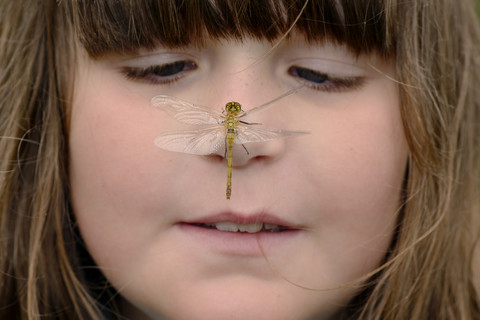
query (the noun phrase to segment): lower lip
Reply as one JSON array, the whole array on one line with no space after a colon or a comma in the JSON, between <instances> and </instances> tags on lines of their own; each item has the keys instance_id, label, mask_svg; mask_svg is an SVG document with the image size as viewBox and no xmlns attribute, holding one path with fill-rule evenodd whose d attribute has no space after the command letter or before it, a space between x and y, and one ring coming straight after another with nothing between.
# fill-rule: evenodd
<instances>
[{"instance_id":1,"label":"lower lip","mask_svg":"<svg viewBox=\"0 0 480 320\"><path fill-rule=\"evenodd\" d=\"M300 234L301 230L295 229L278 232L260 232L256 233L240 232L233 232L223 231L196 226L191 224L182 223L177 225L181 231L185 233L187 236L192 238L195 243L219 253L226 255L245 256L255 257L262 256L273 250L279 250L284 246L293 240Z\"/></svg>"}]
</instances>

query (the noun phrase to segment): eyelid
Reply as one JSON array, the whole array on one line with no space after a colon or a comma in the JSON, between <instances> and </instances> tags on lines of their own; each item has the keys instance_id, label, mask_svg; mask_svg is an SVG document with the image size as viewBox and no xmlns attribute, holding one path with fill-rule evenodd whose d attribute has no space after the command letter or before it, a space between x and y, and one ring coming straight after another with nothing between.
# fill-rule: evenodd
<instances>
[{"instance_id":1,"label":"eyelid","mask_svg":"<svg viewBox=\"0 0 480 320\"><path fill-rule=\"evenodd\" d=\"M355 64L354 62L337 60L329 58L308 57L295 59L287 61L289 66L287 72L289 75L295 77L300 82L312 89L327 92L344 92L359 89L366 82L368 73L365 69Z\"/></svg>"},{"instance_id":2,"label":"eyelid","mask_svg":"<svg viewBox=\"0 0 480 320\"><path fill-rule=\"evenodd\" d=\"M195 55L185 52L169 52L151 52L143 54L138 55L121 61L120 64L125 66L136 67L145 67L153 65L160 65L182 60L187 60L196 61Z\"/></svg>"},{"instance_id":3,"label":"eyelid","mask_svg":"<svg viewBox=\"0 0 480 320\"><path fill-rule=\"evenodd\" d=\"M168 84L172 83L186 76L188 72L198 68L196 56L188 52L175 52L169 51L161 52L155 51L157 52L149 52L130 58L123 60L120 64L120 71L128 80L157 85ZM175 70L175 64L180 64L184 62L184 69ZM172 68L172 70L168 71L168 67Z\"/></svg>"},{"instance_id":4,"label":"eyelid","mask_svg":"<svg viewBox=\"0 0 480 320\"><path fill-rule=\"evenodd\" d=\"M298 59L290 60L289 65L293 66L297 66L303 68L313 70L325 74L330 75L336 78L346 78L365 77L369 71L358 65L353 62L349 62L327 58L300 58Z\"/></svg>"},{"instance_id":5,"label":"eyelid","mask_svg":"<svg viewBox=\"0 0 480 320\"><path fill-rule=\"evenodd\" d=\"M299 79L297 80L305 85L305 86L314 90L328 92L345 92L355 90L361 88L367 78L361 76L353 77L340 77L332 76L323 72L311 69L295 66L293 66L288 69L288 73L293 76Z\"/></svg>"},{"instance_id":6,"label":"eyelid","mask_svg":"<svg viewBox=\"0 0 480 320\"><path fill-rule=\"evenodd\" d=\"M128 80L148 83L153 84L170 84L186 76L188 72L196 69L197 67L194 62L181 60L182 61L177 61L160 65L152 65L144 68L134 67L123 67L120 71Z\"/></svg>"}]
</instances>

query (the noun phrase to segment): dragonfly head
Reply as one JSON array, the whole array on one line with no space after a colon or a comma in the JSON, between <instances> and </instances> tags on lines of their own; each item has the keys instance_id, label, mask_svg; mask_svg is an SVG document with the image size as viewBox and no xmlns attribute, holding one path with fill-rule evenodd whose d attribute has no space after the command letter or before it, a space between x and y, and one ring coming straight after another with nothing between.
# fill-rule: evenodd
<instances>
[{"instance_id":1,"label":"dragonfly head","mask_svg":"<svg viewBox=\"0 0 480 320\"><path fill-rule=\"evenodd\" d=\"M241 106L238 102L228 102L225 106L225 110L227 113L228 114L232 114L236 115L240 113L242 111Z\"/></svg>"}]
</instances>

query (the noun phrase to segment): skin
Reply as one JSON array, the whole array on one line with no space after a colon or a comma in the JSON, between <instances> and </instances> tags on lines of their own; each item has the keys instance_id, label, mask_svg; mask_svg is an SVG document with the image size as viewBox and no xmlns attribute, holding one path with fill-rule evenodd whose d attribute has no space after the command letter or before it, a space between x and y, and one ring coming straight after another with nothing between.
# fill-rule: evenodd
<instances>
[{"instance_id":1,"label":"skin","mask_svg":"<svg viewBox=\"0 0 480 320\"><path fill-rule=\"evenodd\" d=\"M82 52L79 59L70 130L70 171L73 208L84 240L98 266L124 299L124 314L135 319L330 319L358 292L359 286L347 284L372 271L380 264L391 241L396 222L408 152L400 117L398 90L395 81L395 64L372 55L354 58L345 47L326 44L309 45L298 39L283 42L276 50L265 56L272 45L255 40L210 42L203 48L159 49L136 56L111 55L94 61ZM238 100L246 111L306 82L304 88L245 120L262 123L266 128L309 131L308 135L247 145L248 155L240 145L234 149L232 199L225 200L226 163L223 149L214 155L200 156L165 151L153 145L154 138L163 131L192 128L177 123L149 103L156 94L168 94L221 111L226 102ZM241 238L234 238L232 247L223 247L204 238L215 238L219 230L199 237L178 227L180 222L225 212L243 216L269 214L286 221L300 230L286 240L269 242L258 238L258 246L245 252L239 250ZM191 59L197 67L174 74L175 82L154 84L144 79L127 78L122 72L124 67L141 67ZM336 78L362 78L357 84L348 88L325 83L316 89L308 87L309 81L287 72L292 65L327 73Z\"/></svg>"}]
</instances>

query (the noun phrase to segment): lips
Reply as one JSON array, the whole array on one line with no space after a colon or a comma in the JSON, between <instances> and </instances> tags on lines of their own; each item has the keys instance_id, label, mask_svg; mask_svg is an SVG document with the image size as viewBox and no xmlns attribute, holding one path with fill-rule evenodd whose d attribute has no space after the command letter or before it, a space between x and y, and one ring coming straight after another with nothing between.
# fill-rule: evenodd
<instances>
[{"instance_id":1,"label":"lips","mask_svg":"<svg viewBox=\"0 0 480 320\"><path fill-rule=\"evenodd\" d=\"M289 227L273 224L268 223L258 222L250 224L239 224L229 221L222 221L224 222L219 222L212 224L206 224L198 223L192 224L198 227L201 227L209 229L216 229L220 231L233 232L245 232L249 233L268 232L278 232L285 231L290 229Z\"/></svg>"},{"instance_id":2,"label":"lips","mask_svg":"<svg viewBox=\"0 0 480 320\"><path fill-rule=\"evenodd\" d=\"M253 233L266 232L280 232L295 229L290 223L271 215L264 214L244 216L231 213L226 213L210 216L186 223L198 227L208 229L214 229L227 232Z\"/></svg>"},{"instance_id":3,"label":"lips","mask_svg":"<svg viewBox=\"0 0 480 320\"><path fill-rule=\"evenodd\" d=\"M177 225L179 230L186 241L191 241L191 248L195 248L195 252L201 252L206 255L214 253L217 258L219 253L225 257L262 257L267 253L275 252L280 250L298 239L305 229L297 225L273 215L263 213L259 214L244 215L233 213L222 213L180 222Z\"/></svg>"}]
</instances>

